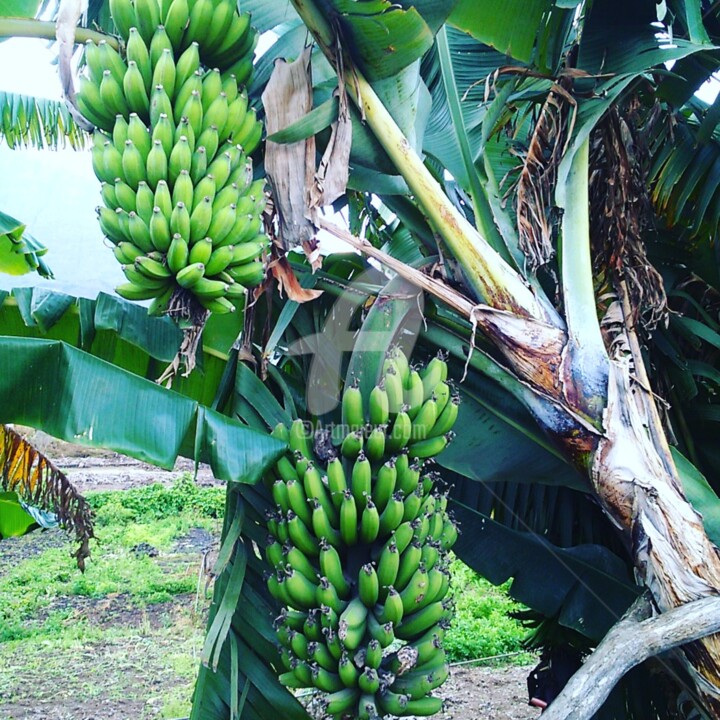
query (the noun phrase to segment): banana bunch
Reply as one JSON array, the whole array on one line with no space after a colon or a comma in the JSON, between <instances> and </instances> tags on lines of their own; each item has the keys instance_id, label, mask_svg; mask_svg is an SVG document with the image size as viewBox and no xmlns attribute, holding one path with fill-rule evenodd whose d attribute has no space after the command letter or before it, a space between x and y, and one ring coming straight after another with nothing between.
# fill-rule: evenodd
<instances>
[{"instance_id":1,"label":"banana bunch","mask_svg":"<svg viewBox=\"0 0 720 720\"><path fill-rule=\"evenodd\" d=\"M263 231L262 214L266 204L264 179L253 182L251 154L261 142L262 128L243 88L250 78L257 35L247 14L238 14L234 0L110 0L111 16L126 45L123 56L105 42L88 41L85 50L87 75L81 77L77 100L82 113L97 126L92 153L93 168L102 185L103 206L97 209L100 224L128 281L115 290L128 300L153 300L150 312L156 314L198 303L211 312L224 313L235 311L234 302L245 298L245 289L262 283L265 270L260 258L269 241Z\"/></svg>"},{"instance_id":2,"label":"banana bunch","mask_svg":"<svg viewBox=\"0 0 720 720\"><path fill-rule=\"evenodd\" d=\"M287 442L290 450L266 477L276 507L268 513L266 558L272 569L267 588L283 608L275 623L283 669L279 680L289 688L312 687L322 691L326 717L368 719L389 716L429 716L441 710L442 700L430 694L448 678L449 668L442 641L453 606L447 597L449 578L447 555L457 537L457 529L447 511L447 494L438 490L440 477L427 469L427 460L441 451L449 441L458 406L447 382L447 367L442 357L434 358L422 371L411 368L400 350L391 350L385 362L381 380L365 398L357 386L346 387L342 400L344 437L337 456L324 464L313 453L314 432L309 424L297 419L289 428L278 424L272 435Z\"/></svg>"}]
</instances>

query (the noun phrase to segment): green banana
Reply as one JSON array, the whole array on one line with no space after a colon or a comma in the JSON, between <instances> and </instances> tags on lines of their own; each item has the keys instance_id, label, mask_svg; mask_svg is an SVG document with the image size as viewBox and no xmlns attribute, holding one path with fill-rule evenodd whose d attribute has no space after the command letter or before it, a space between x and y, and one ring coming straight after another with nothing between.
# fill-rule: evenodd
<instances>
[{"instance_id":1,"label":"green banana","mask_svg":"<svg viewBox=\"0 0 720 720\"><path fill-rule=\"evenodd\" d=\"M147 174L146 179L150 188L156 189L159 181L164 180L167 176L168 165L167 164L167 157L160 140L156 140L147 156L146 165Z\"/></svg>"},{"instance_id":2,"label":"green banana","mask_svg":"<svg viewBox=\"0 0 720 720\"><path fill-rule=\"evenodd\" d=\"M326 540L331 546L340 547L342 544L342 539L338 530L332 525L325 509L317 499L312 498L311 505L313 507L312 518L312 528L315 536L321 540Z\"/></svg>"},{"instance_id":3,"label":"green banana","mask_svg":"<svg viewBox=\"0 0 720 720\"><path fill-rule=\"evenodd\" d=\"M414 530L412 524L408 522L402 522L394 531L391 538L396 544L400 553L404 552L413 540L414 536Z\"/></svg>"},{"instance_id":4,"label":"green banana","mask_svg":"<svg viewBox=\"0 0 720 720\"><path fill-rule=\"evenodd\" d=\"M150 189L145 179L138 184L138 187L136 193L136 205L135 209L138 214L145 222L149 224L155 205L153 191Z\"/></svg>"},{"instance_id":5,"label":"green banana","mask_svg":"<svg viewBox=\"0 0 720 720\"><path fill-rule=\"evenodd\" d=\"M376 669L370 666L366 666L364 670L358 677L358 686L362 692L369 696L373 696L378 692L380 685L380 680ZM377 717L377 713L371 716L373 717Z\"/></svg>"},{"instance_id":6,"label":"green banana","mask_svg":"<svg viewBox=\"0 0 720 720\"><path fill-rule=\"evenodd\" d=\"M389 401L383 378L380 383L374 387L370 394L368 406L369 412L369 420L372 425L386 425L389 421L390 417L389 412Z\"/></svg>"},{"instance_id":7,"label":"green banana","mask_svg":"<svg viewBox=\"0 0 720 720\"><path fill-rule=\"evenodd\" d=\"M456 396L452 396L448 401L436 421L433 427L428 433L428 438L432 438L444 435L451 431L457 419L459 412L460 399Z\"/></svg>"},{"instance_id":8,"label":"green banana","mask_svg":"<svg viewBox=\"0 0 720 720\"><path fill-rule=\"evenodd\" d=\"M128 138L128 134L129 124L121 114L115 116L114 124L112 130L112 143L117 148L123 148L125 142ZM99 132L99 136L105 138Z\"/></svg>"},{"instance_id":9,"label":"green banana","mask_svg":"<svg viewBox=\"0 0 720 720\"><path fill-rule=\"evenodd\" d=\"M422 559L422 548L417 542L411 542L401 555L398 572L394 585L398 591L403 591L418 568Z\"/></svg>"},{"instance_id":10,"label":"green banana","mask_svg":"<svg viewBox=\"0 0 720 720\"><path fill-rule=\"evenodd\" d=\"M343 650L338 666L338 673L347 690L352 692L353 698L356 699L358 695L354 689L357 685L359 674L360 674L347 652Z\"/></svg>"},{"instance_id":11,"label":"green banana","mask_svg":"<svg viewBox=\"0 0 720 720\"><path fill-rule=\"evenodd\" d=\"M189 260L192 264L198 262L206 265L210 258L213 250L212 245L212 240L206 237L193 242L192 239L192 217L191 220L191 230L190 234L191 238L191 243ZM210 274L206 267L206 275ZM212 281L216 283L220 281Z\"/></svg>"},{"instance_id":12,"label":"green banana","mask_svg":"<svg viewBox=\"0 0 720 720\"><path fill-rule=\"evenodd\" d=\"M358 539L358 512L356 502L352 492L349 489L344 492L339 512L339 527L341 536L344 543L349 546L356 544Z\"/></svg>"},{"instance_id":13,"label":"green banana","mask_svg":"<svg viewBox=\"0 0 720 720\"><path fill-rule=\"evenodd\" d=\"M388 398L388 407L391 418L400 412L404 402L403 393L403 382L399 375L396 365L393 363L388 365L383 375L386 393Z\"/></svg>"},{"instance_id":14,"label":"green banana","mask_svg":"<svg viewBox=\"0 0 720 720\"><path fill-rule=\"evenodd\" d=\"M352 469L351 476L350 487L356 503L359 510L363 510L367 504L367 500L371 493L372 481L372 470L370 462L361 450L356 459Z\"/></svg>"},{"instance_id":15,"label":"green banana","mask_svg":"<svg viewBox=\"0 0 720 720\"><path fill-rule=\"evenodd\" d=\"M316 585L301 573L292 568L285 575L285 589L291 601L291 605L297 609L309 609L315 606L315 599ZM290 526L290 520L287 525Z\"/></svg>"},{"instance_id":16,"label":"green banana","mask_svg":"<svg viewBox=\"0 0 720 720\"><path fill-rule=\"evenodd\" d=\"M152 146L152 141L150 133L148 129L136 113L130 113L126 134L126 139L132 140L134 144L140 152L144 160L147 160L149 152Z\"/></svg>"},{"instance_id":17,"label":"green banana","mask_svg":"<svg viewBox=\"0 0 720 720\"><path fill-rule=\"evenodd\" d=\"M423 493L422 489L419 485L415 491L411 493L404 498L404 508L403 521L411 521L418 517L423 503Z\"/></svg>"},{"instance_id":18,"label":"green banana","mask_svg":"<svg viewBox=\"0 0 720 720\"><path fill-rule=\"evenodd\" d=\"M109 5L111 16L119 34L127 41L130 29L135 23L134 11L132 3L128 0L110 0Z\"/></svg>"},{"instance_id":19,"label":"green banana","mask_svg":"<svg viewBox=\"0 0 720 720\"><path fill-rule=\"evenodd\" d=\"M285 563L295 570L301 573L314 584L317 584L317 568L313 565L305 554L298 548L287 543L283 547L283 558Z\"/></svg>"},{"instance_id":20,"label":"green banana","mask_svg":"<svg viewBox=\"0 0 720 720\"><path fill-rule=\"evenodd\" d=\"M180 56L176 63L175 95L173 103L177 104L180 91L191 77L200 70L200 64L199 47L197 43L193 42ZM189 98L189 94L185 101Z\"/></svg>"},{"instance_id":21,"label":"green banana","mask_svg":"<svg viewBox=\"0 0 720 720\"><path fill-rule=\"evenodd\" d=\"M152 81L153 87L163 87L169 98L173 97L175 92L176 72L176 68L171 48L165 48L157 62L154 66Z\"/></svg>"},{"instance_id":22,"label":"green banana","mask_svg":"<svg viewBox=\"0 0 720 720\"><path fill-rule=\"evenodd\" d=\"M380 515L379 522L379 535L384 537L391 533L399 527L403 520L405 509L405 504L400 493L394 493L387 503L385 508Z\"/></svg>"},{"instance_id":23,"label":"green banana","mask_svg":"<svg viewBox=\"0 0 720 720\"><path fill-rule=\"evenodd\" d=\"M408 461L408 456L405 454L402 468L398 472L398 481L397 485L399 490L405 495L409 495L417 490L420 478L421 466L416 459L410 464L405 465Z\"/></svg>"},{"instance_id":24,"label":"green banana","mask_svg":"<svg viewBox=\"0 0 720 720\"><path fill-rule=\"evenodd\" d=\"M169 38L176 53L180 52L183 35L189 19L189 8L187 0L173 0L163 21ZM185 53L180 56L180 60L184 57ZM197 51L197 44L193 43L190 47L194 44ZM199 53L198 55L198 66L199 64ZM178 61L178 66L180 65L180 61Z\"/></svg>"},{"instance_id":25,"label":"green banana","mask_svg":"<svg viewBox=\"0 0 720 720\"><path fill-rule=\"evenodd\" d=\"M386 425L378 425L372 429L367 439L365 450L367 457L373 462L377 462L381 460L385 454L386 440Z\"/></svg>"},{"instance_id":26,"label":"green banana","mask_svg":"<svg viewBox=\"0 0 720 720\"><path fill-rule=\"evenodd\" d=\"M184 238L188 245L190 237L190 216L185 202L179 201L174 207L171 213L169 224L170 231L173 235L178 234Z\"/></svg>"},{"instance_id":27,"label":"green banana","mask_svg":"<svg viewBox=\"0 0 720 720\"><path fill-rule=\"evenodd\" d=\"M246 287L255 287L264 281L265 273L265 267L261 261L254 261L238 266L234 266L227 269L228 274L232 277L235 282L239 283Z\"/></svg>"},{"instance_id":28,"label":"green banana","mask_svg":"<svg viewBox=\"0 0 720 720\"><path fill-rule=\"evenodd\" d=\"M378 601L379 593L379 583L377 573L374 566L369 562L361 567L358 576L358 590L359 596L363 603L369 608L373 608Z\"/></svg>"},{"instance_id":29,"label":"green banana","mask_svg":"<svg viewBox=\"0 0 720 720\"><path fill-rule=\"evenodd\" d=\"M333 673L319 666L314 666L312 669L312 674L313 684L319 689L327 693L333 693L343 689L344 686L337 673Z\"/></svg>"},{"instance_id":30,"label":"green banana","mask_svg":"<svg viewBox=\"0 0 720 720\"><path fill-rule=\"evenodd\" d=\"M128 68L130 71L131 63L135 63L136 68L142 79L142 85L148 98L152 87L152 66L147 45L140 35L137 27L131 27L126 48L126 53Z\"/></svg>"},{"instance_id":31,"label":"green banana","mask_svg":"<svg viewBox=\"0 0 720 720\"><path fill-rule=\"evenodd\" d=\"M154 196L154 207L158 207L167 221L169 221L171 217L173 204L171 195L167 183L164 179L158 181Z\"/></svg>"},{"instance_id":32,"label":"green banana","mask_svg":"<svg viewBox=\"0 0 720 720\"><path fill-rule=\"evenodd\" d=\"M220 251L227 247L232 248L232 259L230 264L233 268L248 263L259 256L263 251L266 245L264 241L258 242L249 242L235 246L226 246L219 248Z\"/></svg>"},{"instance_id":33,"label":"green banana","mask_svg":"<svg viewBox=\"0 0 720 720\"><path fill-rule=\"evenodd\" d=\"M380 596L382 600L387 594L387 590L390 586L394 586L398 574L400 563L400 554L393 538L382 550L378 561L377 572L380 590Z\"/></svg>"},{"instance_id":34,"label":"green banana","mask_svg":"<svg viewBox=\"0 0 720 720\"><path fill-rule=\"evenodd\" d=\"M321 505L327 517L330 524L334 527L338 527L338 513L320 474L313 463L307 469L303 478L303 484L308 500L314 499Z\"/></svg>"},{"instance_id":35,"label":"green banana","mask_svg":"<svg viewBox=\"0 0 720 720\"><path fill-rule=\"evenodd\" d=\"M390 458L378 469L376 478L373 485L372 494L373 500L379 512L383 512L395 490L397 475L395 460L394 458Z\"/></svg>"},{"instance_id":36,"label":"green banana","mask_svg":"<svg viewBox=\"0 0 720 720\"><path fill-rule=\"evenodd\" d=\"M424 599L426 591L428 587L428 572L421 560L417 568L408 582L405 588L400 591L400 596L403 603L404 617L408 616L416 610L416 606Z\"/></svg>"},{"instance_id":37,"label":"green banana","mask_svg":"<svg viewBox=\"0 0 720 720\"><path fill-rule=\"evenodd\" d=\"M140 217L132 210L128 215L128 227L131 239L134 244L147 252L151 252L154 248L152 244L148 227Z\"/></svg>"},{"instance_id":38,"label":"green banana","mask_svg":"<svg viewBox=\"0 0 720 720\"><path fill-rule=\"evenodd\" d=\"M319 563L321 572L335 588L340 598L346 599L350 592L350 585L344 577L342 562L337 549L327 542L321 539L320 544Z\"/></svg>"},{"instance_id":39,"label":"green banana","mask_svg":"<svg viewBox=\"0 0 720 720\"><path fill-rule=\"evenodd\" d=\"M418 372L411 369L408 376L407 381L404 386L404 402L408 407L407 411L409 416L413 420L420 410L424 401L424 393L422 380Z\"/></svg>"},{"instance_id":40,"label":"green banana","mask_svg":"<svg viewBox=\"0 0 720 720\"><path fill-rule=\"evenodd\" d=\"M343 689L327 695L323 700L323 708L325 713L329 716L334 716L341 717L348 713L355 705L360 695L360 691L353 687L344 687ZM352 665L350 661L347 662Z\"/></svg>"},{"instance_id":41,"label":"green banana","mask_svg":"<svg viewBox=\"0 0 720 720\"><path fill-rule=\"evenodd\" d=\"M173 236L167 251L167 263L169 268L176 274L186 266L188 261L188 256L189 250L187 242L183 236L176 232Z\"/></svg>"},{"instance_id":42,"label":"green banana","mask_svg":"<svg viewBox=\"0 0 720 720\"><path fill-rule=\"evenodd\" d=\"M113 186L114 193L117 203L116 207L120 207L128 213L136 209L136 192L132 190L129 185L119 178L117 178Z\"/></svg>"},{"instance_id":43,"label":"green banana","mask_svg":"<svg viewBox=\"0 0 720 720\"><path fill-rule=\"evenodd\" d=\"M328 488L330 492L333 503L337 509L341 506L344 492L348 489L345 473L342 462L339 458L335 458L328 463L327 472Z\"/></svg>"},{"instance_id":44,"label":"green banana","mask_svg":"<svg viewBox=\"0 0 720 720\"><path fill-rule=\"evenodd\" d=\"M168 222L165 214L159 206L155 206L149 223L149 233L153 247L159 251L164 253L168 250L172 240L172 236Z\"/></svg>"},{"instance_id":45,"label":"green banana","mask_svg":"<svg viewBox=\"0 0 720 720\"><path fill-rule=\"evenodd\" d=\"M104 70L103 77L99 89L101 101L108 112L114 115L121 114L126 120L129 116L128 106L126 102L122 87L113 76L110 70Z\"/></svg>"},{"instance_id":46,"label":"green banana","mask_svg":"<svg viewBox=\"0 0 720 720\"><path fill-rule=\"evenodd\" d=\"M395 628L402 620L404 610L402 600L397 590L391 586L389 588L383 605L375 608L374 613L378 621L384 624L391 622Z\"/></svg>"},{"instance_id":47,"label":"green banana","mask_svg":"<svg viewBox=\"0 0 720 720\"><path fill-rule=\"evenodd\" d=\"M287 519L288 535L293 544L308 556L315 557L319 556L319 545L318 541L311 533L307 526L293 511L287 512Z\"/></svg>"},{"instance_id":48,"label":"green banana","mask_svg":"<svg viewBox=\"0 0 720 720\"><path fill-rule=\"evenodd\" d=\"M375 693L377 689L373 683L373 688L372 693L364 693L362 694L358 703L358 709L357 720L374 720L379 717L378 709L375 700Z\"/></svg>"},{"instance_id":49,"label":"green banana","mask_svg":"<svg viewBox=\"0 0 720 720\"><path fill-rule=\"evenodd\" d=\"M158 289L154 288L140 287L131 282L130 282L119 285L115 288L115 292L124 299L137 301L142 300L148 300L153 298L158 294Z\"/></svg>"},{"instance_id":50,"label":"green banana","mask_svg":"<svg viewBox=\"0 0 720 720\"><path fill-rule=\"evenodd\" d=\"M421 376L423 385L423 389L424 401L430 398L438 385L446 380L448 375L448 370L444 355L441 351L437 356L433 358L424 368Z\"/></svg>"},{"instance_id":51,"label":"green banana","mask_svg":"<svg viewBox=\"0 0 720 720\"><path fill-rule=\"evenodd\" d=\"M433 457L441 452L451 440L453 436L452 430L444 435L429 438L414 443L410 446L409 453L413 458L422 459Z\"/></svg>"},{"instance_id":52,"label":"green banana","mask_svg":"<svg viewBox=\"0 0 720 720\"><path fill-rule=\"evenodd\" d=\"M126 236L120 222L118 213L124 212L120 209L113 211L105 207L96 208L100 225L103 232L111 242L118 244L123 241L130 241L130 238Z\"/></svg>"},{"instance_id":53,"label":"green banana","mask_svg":"<svg viewBox=\"0 0 720 720\"><path fill-rule=\"evenodd\" d=\"M136 26L144 42L149 45L156 28L160 23L160 11L159 6L156 0L135 0L135 10Z\"/></svg>"},{"instance_id":54,"label":"green banana","mask_svg":"<svg viewBox=\"0 0 720 720\"><path fill-rule=\"evenodd\" d=\"M200 263L189 265L176 273L176 281L181 287L190 288L202 278L204 274L204 265Z\"/></svg>"},{"instance_id":55,"label":"green banana","mask_svg":"<svg viewBox=\"0 0 720 720\"><path fill-rule=\"evenodd\" d=\"M407 617L404 617L400 624L396 628L395 633L398 638L404 640L411 640L417 637L448 616L449 612L451 606L447 605L445 601L439 601L429 605Z\"/></svg>"},{"instance_id":56,"label":"green banana","mask_svg":"<svg viewBox=\"0 0 720 720\"><path fill-rule=\"evenodd\" d=\"M347 603L341 599L335 586L331 585L328 579L320 575L316 592L316 604L328 606L336 613L341 613L345 608ZM329 642L327 647L330 647Z\"/></svg>"},{"instance_id":57,"label":"green banana","mask_svg":"<svg viewBox=\"0 0 720 720\"><path fill-rule=\"evenodd\" d=\"M145 163L141 153L129 138L125 143L124 149L122 155L122 167L124 180L133 190L137 191L139 182L145 179L146 174Z\"/></svg>"},{"instance_id":58,"label":"green banana","mask_svg":"<svg viewBox=\"0 0 720 720\"><path fill-rule=\"evenodd\" d=\"M378 537L380 525L380 517L376 506L371 498L367 498L366 506L362 512L360 522L360 531L359 529L360 542L369 545Z\"/></svg>"},{"instance_id":59,"label":"green banana","mask_svg":"<svg viewBox=\"0 0 720 720\"><path fill-rule=\"evenodd\" d=\"M373 611L368 616L368 631L372 639L378 642L381 649L387 648L395 641L395 637L393 629L393 623L389 622L382 624L377 620Z\"/></svg>"},{"instance_id":60,"label":"green banana","mask_svg":"<svg viewBox=\"0 0 720 720\"><path fill-rule=\"evenodd\" d=\"M338 672L338 662L332 655L326 645L317 642L308 643L308 651L310 658L322 668L329 671L336 673Z\"/></svg>"},{"instance_id":61,"label":"green banana","mask_svg":"<svg viewBox=\"0 0 720 720\"><path fill-rule=\"evenodd\" d=\"M407 445L412 435L413 423L406 411L401 410L396 414L391 431L387 438L386 443L388 451L395 453L399 451Z\"/></svg>"},{"instance_id":62,"label":"green banana","mask_svg":"<svg viewBox=\"0 0 720 720\"><path fill-rule=\"evenodd\" d=\"M355 431L364 426L365 421L362 394L356 381L350 386L345 388L342 399L342 406L343 424L351 430Z\"/></svg>"},{"instance_id":63,"label":"green banana","mask_svg":"<svg viewBox=\"0 0 720 720\"><path fill-rule=\"evenodd\" d=\"M210 276L216 275L226 269L232 260L233 256L233 246L225 246L212 251L212 252L206 264L206 273Z\"/></svg>"},{"instance_id":64,"label":"green banana","mask_svg":"<svg viewBox=\"0 0 720 720\"><path fill-rule=\"evenodd\" d=\"M151 61L151 65L156 69L157 65L165 50L169 50L171 59L174 57L172 44L163 24L157 26L150 43L149 48L149 53ZM171 98L173 95L172 88L165 87ZM175 71L175 64L173 59L173 76ZM174 86L174 77L173 79L173 88Z\"/></svg>"}]
</instances>

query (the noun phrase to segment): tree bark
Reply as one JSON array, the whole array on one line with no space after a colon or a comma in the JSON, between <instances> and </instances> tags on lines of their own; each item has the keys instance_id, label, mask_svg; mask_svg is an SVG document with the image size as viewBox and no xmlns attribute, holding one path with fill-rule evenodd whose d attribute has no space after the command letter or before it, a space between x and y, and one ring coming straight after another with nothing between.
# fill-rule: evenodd
<instances>
[{"instance_id":1,"label":"tree bark","mask_svg":"<svg viewBox=\"0 0 720 720\"><path fill-rule=\"evenodd\" d=\"M643 595L610 631L543 714L543 720L582 720L592 717L601 707L614 687L629 670L649 658L712 633L720 632L720 597L711 597L698 600L655 617L650 617L653 608L647 597Z\"/></svg>"}]
</instances>

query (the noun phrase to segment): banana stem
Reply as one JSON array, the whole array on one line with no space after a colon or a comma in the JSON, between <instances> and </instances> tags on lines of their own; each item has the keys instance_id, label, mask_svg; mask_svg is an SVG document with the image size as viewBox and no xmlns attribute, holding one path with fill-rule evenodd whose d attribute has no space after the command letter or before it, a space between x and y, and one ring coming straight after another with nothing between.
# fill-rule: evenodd
<instances>
[{"instance_id":1,"label":"banana stem","mask_svg":"<svg viewBox=\"0 0 720 720\"><path fill-rule=\"evenodd\" d=\"M369 83L349 59L345 58L347 90L376 137L388 154L436 230L443 238L457 260L461 265L469 283L479 298L495 308L538 319L557 326L558 318L547 311L519 274L511 268L449 200L404 135ZM335 36L325 17L316 6L314 0L292 0L293 5L331 63L336 62L333 47Z\"/></svg>"},{"instance_id":2,"label":"banana stem","mask_svg":"<svg viewBox=\"0 0 720 720\"><path fill-rule=\"evenodd\" d=\"M35 38L51 40L55 40L56 24L51 21L44 21L28 18L2 17L0 21L0 38L13 37ZM78 27L75 32L76 43L83 44L88 40L92 40L97 43L101 40L105 40L107 44L117 50L120 46L118 40L115 36L93 30L88 28Z\"/></svg>"},{"instance_id":3,"label":"banana stem","mask_svg":"<svg viewBox=\"0 0 720 720\"><path fill-rule=\"evenodd\" d=\"M593 282L589 224L589 138L579 146L574 156L564 187L560 188L557 195L558 205L563 208L561 258L563 296L569 339L565 373L566 388L576 395L575 401L585 412L589 418L599 419L606 402L609 367L609 360L600 329Z\"/></svg>"},{"instance_id":4,"label":"banana stem","mask_svg":"<svg viewBox=\"0 0 720 720\"><path fill-rule=\"evenodd\" d=\"M436 43L442 76L453 126L467 176L476 224L483 235L495 250L499 252L507 262L512 263L510 255L494 222L493 214L489 204L485 190L480 181L479 172L475 165L469 143L452 63L446 28L442 26L436 35Z\"/></svg>"}]
</instances>

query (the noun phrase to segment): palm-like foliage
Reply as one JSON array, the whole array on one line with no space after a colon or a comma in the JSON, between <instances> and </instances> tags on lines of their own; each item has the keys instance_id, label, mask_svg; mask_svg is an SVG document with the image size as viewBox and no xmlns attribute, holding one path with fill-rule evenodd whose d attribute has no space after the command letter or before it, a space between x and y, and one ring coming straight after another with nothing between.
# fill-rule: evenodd
<instances>
[{"instance_id":1,"label":"palm-like foliage","mask_svg":"<svg viewBox=\"0 0 720 720\"><path fill-rule=\"evenodd\" d=\"M714 247L720 213L715 180L719 165L716 105L705 106L692 94L717 68L718 10L694 0L667 2L672 39L658 40L654 2L626 5L610 0L583 3L463 1L399 3L319 1L303 4L303 19L327 52L327 32L338 32L348 60L370 83L362 92L376 94L441 186L459 218L465 218L531 289L548 321L577 333L571 314L581 307L592 330L596 301L582 272L588 269L569 240L578 207L572 177L588 137L595 180L616 181L598 159L610 117L619 125L623 151L647 196L628 198L642 222L631 247L596 243L595 282L599 309L611 334L627 276L634 282L626 297L639 317L663 317L662 295L652 273L620 275L617 260L651 261L662 274L671 312L669 326L641 334L652 388L672 404L665 418L687 460L673 453L686 494L703 515L708 534L718 540L718 454L713 444L718 382L717 265ZM458 442L439 458L454 486L453 499L464 529L457 554L496 583L513 577L511 592L557 627L592 646L634 598L633 556L596 503L583 466L553 432L566 409L527 380L497 337L481 338L467 318L435 298L429 299L416 353L449 350L457 379L467 369ZM360 350L383 328L390 344L414 302L394 299L391 322L384 313L383 293L397 297L377 270L358 283L352 279L368 267L357 257L337 257L312 277L303 263L293 264L304 283L325 291L313 304L259 303L244 330L242 356L230 348L240 327L205 330L206 367L176 387L202 405L145 385L63 345L7 339L18 363L29 357L62 357L69 370L103 382L111 377L134 396L149 397L164 414L161 434L146 425L132 429L122 422L106 437L95 419L74 425L35 409L50 401L41 366L31 375L10 374L6 387L29 387L5 418L43 425L62 437L93 427L92 439L167 465L179 453L214 457L216 470L229 480L257 480L262 463L277 450L271 442L250 466L231 444L241 430L204 406L209 405L261 431L308 409L305 405L313 358L284 352L295 340L323 333L334 314L336 295L348 288L359 297L349 321L359 339L352 357L338 355L342 376L362 366L370 378L373 364ZM305 713L277 684L270 620L273 607L253 547L263 548L265 488L229 485L221 564L204 660L214 669L202 669L193 708L195 718L268 717L279 709L291 718ZM430 269L438 258L443 262L442 278L476 302L483 290L459 245L433 214L433 194L424 192L357 110L353 109L350 191L346 197L351 228L364 229L374 246L412 266ZM4 315L3 332L20 336L63 331L62 339L141 376L154 377L176 349L172 327L144 319L143 312L105 297L92 304L18 293L18 314ZM276 29L277 41L259 62L250 95L257 104L276 57L294 57L306 42L307 30L290 3L253 0L245 4L260 31ZM337 117L333 70L319 50L314 51L316 112L274 139L287 142L324 131ZM639 705L637 673L613 696L602 717L677 716L675 706L653 699ZM597 399L588 393L579 409L591 419ZM104 416L120 419L128 412L109 403ZM156 453L147 437L166 440ZM252 356L262 381L244 363ZM611 214L610 231L625 226ZM94 10L107 26L104 4ZM528 263L521 248L539 262Z\"/></svg>"}]
</instances>

